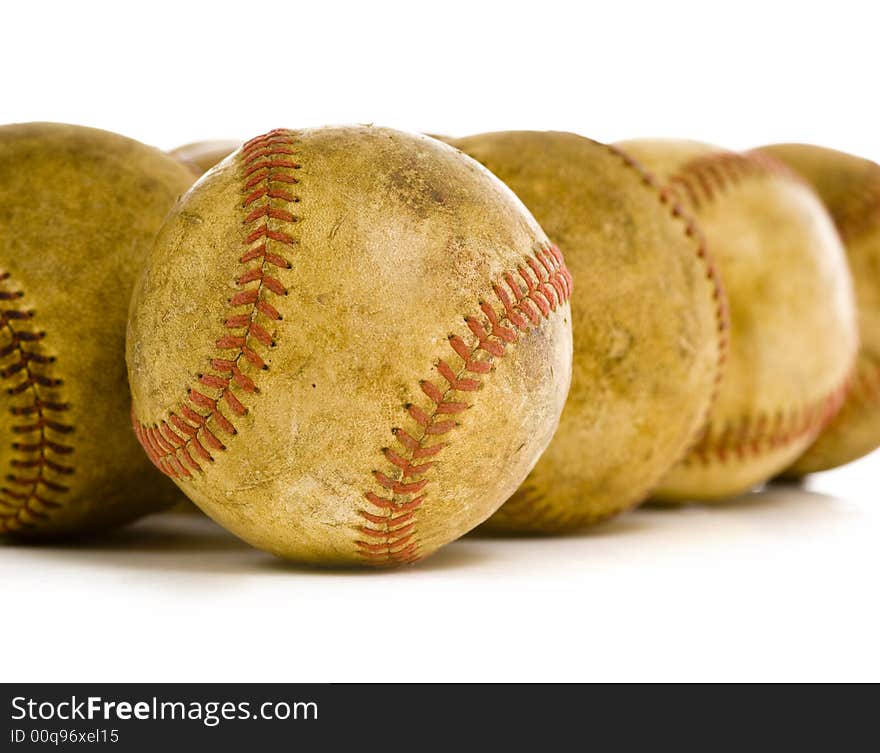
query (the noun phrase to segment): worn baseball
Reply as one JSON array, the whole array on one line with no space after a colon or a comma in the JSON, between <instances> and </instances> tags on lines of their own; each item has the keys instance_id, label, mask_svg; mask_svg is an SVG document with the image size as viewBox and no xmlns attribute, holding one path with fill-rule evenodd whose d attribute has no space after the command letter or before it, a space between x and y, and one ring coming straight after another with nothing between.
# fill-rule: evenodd
<instances>
[{"instance_id":1,"label":"worn baseball","mask_svg":"<svg viewBox=\"0 0 880 753\"><path fill-rule=\"evenodd\" d=\"M880 164L831 149L802 144L779 144L759 150L783 161L806 179L817 192L829 211L842 238L853 275L858 313L860 348L852 381L841 410L804 454L786 470L786 475L795 477L840 466L865 455L880 446Z\"/></svg>"},{"instance_id":2,"label":"worn baseball","mask_svg":"<svg viewBox=\"0 0 880 753\"><path fill-rule=\"evenodd\" d=\"M623 149L657 174L670 198L694 214L717 264L730 302L730 352L719 393L701 437L687 456L662 482L654 496L660 501L707 500L743 493L762 483L790 465L810 445L841 404L858 345L854 298L844 251L832 221L814 191L792 171L767 155L733 153L709 145L684 141L645 140L622 143Z\"/></svg>"},{"instance_id":3,"label":"worn baseball","mask_svg":"<svg viewBox=\"0 0 880 753\"><path fill-rule=\"evenodd\" d=\"M32 537L83 533L125 522L180 497L178 492L145 459L129 427L129 399L124 360L124 342L128 305L134 282L155 235L174 202L192 184L193 176L170 156L122 136L77 126L40 123L0 127L0 376L4 384L0 397L0 463L4 469L0 490L0 532Z\"/></svg>"},{"instance_id":4,"label":"worn baseball","mask_svg":"<svg viewBox=\"0 0 880 753\"><path fill-rule=\"evenodd\" d=\"M202 178L168 218L132 300L127 353L135 430L149 456L210 516L253 545L290 559L326 565L391 565L417 561L481 523L516 490L550 440L562 410L571 375L570 277L561 255L513 193L479 164L431 138L367 126L273 131L253 139Z\"/></svg>"},{"instance_id":5,"label":"worn baseball","mask_svg":"<svg viewBox=\"0 0 880 753\"><path fill-rule=\"evenodd\" d=\"M182 162L197 175L205 173L241 146L241 142L232 140L208 140L190 143L177 147L169 152L172 156Z\"/></svg>"},{"instance_id":6,"label":"worn baseball","mask_svg":"<svg viewBox=\"0 0 880 753\"><path fill-rule=\"evenodd\" d=\"M690 447L703 425L722 370L726 338L726 301L698 230L677 204L671 203L645 171L618 150L574 134L546 132L503 132L478 135L450 141L499 176L524 202L553 241L563 249L578 291L572 300L574 363L570 394L554 439L520 489L483 527L491 530L548 532L564 530L601 521L640 502Z\"/></svg>"}]
</instances>

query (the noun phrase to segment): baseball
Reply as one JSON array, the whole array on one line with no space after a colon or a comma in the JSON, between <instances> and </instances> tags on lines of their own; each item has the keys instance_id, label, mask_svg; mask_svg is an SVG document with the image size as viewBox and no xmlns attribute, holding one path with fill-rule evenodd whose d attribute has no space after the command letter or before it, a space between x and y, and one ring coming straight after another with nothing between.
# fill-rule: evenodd
<instances>
[{"instance_id":1,"label":"baseball","mask_svg":"<svg viewBox=\"0 0 880 753\"><path fill-rule=\"evenodd\" d=\"M880 445L880 164L830 149L802 144L781 144L762 148L761 152L770 154L793 168L813 186L828 209L843 240L854 281L861 344L852 381L841 410L804 454L786 470L786 475L795 477L840 466L865 455Z\"/></svg>"},{"instance_id":2,"label":"baseball","mask_svg":"<svg viewBox=\"0 0 880 753\"><path fill-rule=\"evenodd\" d=\"M232 140L208 140L185 144L170 151L170 155L187 165L196 175L202 175L241 146L241 142Z\"/></svg>"},{"instance_id":3,"label":"baseball","mask_svg":"<svg viewBox=\"0 0 880 753\"><path fill-rule=\"evenodd\" d=\"M511 191L474 161L435 139L366 126L273 131L253 139L201 178L167 220L133 296L126 347L135 430L149 457L209 515L249 543L289 559L325 565L396 565L421 559L484 521L516 490L552 437L565 401L571 375L571 280L562 256Z\"/></svg>"},{"instance_id":4,"label":"baseball","mask_svg":"<svg viewBox=\"0 0 880 753\"><path fill-rule=\"evenodd\" d=\"M719 393L702 436L685 459L664 479L655 495L658 500L711 499L743 493L777 474L801 455L840 406L858 346L854 298L845 255L832 220L811 188L781 163L765 155L735 153L692 141L626 141L621 147L656 173L668 194L695 215L718 267L730 302L730 353Z\"/></svg>"},{"instance_id":5,"label":"baseball","mask_svg":"<svg viewBox=\"0 0 880 753\"><path fill-rule=\"evenodd\" d=\"M149 465L131 432L124 358L125 323L131 290L155 234L177 197L188 189L194 178L186 169L164 153L118 135L82 127L43 123L0 127L0 376L3 382L0 416L0 462L4 468L0 499L0 532L31 537L83 533L128 521L179 497L177 490Z\"/></svg>"},{"instance_id":6,"label":"baseball","mask_svg":"<svg viewBox=\"0 0 880 753\"><path fill-rule=\"evenodd\" d=\"M495 530L548 532L564 530L601 521L642 501L668 470L685 455L704 423L722 371L727 333L726 302L713 265L693 223L637 164L613 148L570 133L500 131L450 141L489 168L520 197L550 237L562 249L578 290L572 301L574 360L571 390L555 437L520 489L483 527Z\"/></svg>"}]
</instances>

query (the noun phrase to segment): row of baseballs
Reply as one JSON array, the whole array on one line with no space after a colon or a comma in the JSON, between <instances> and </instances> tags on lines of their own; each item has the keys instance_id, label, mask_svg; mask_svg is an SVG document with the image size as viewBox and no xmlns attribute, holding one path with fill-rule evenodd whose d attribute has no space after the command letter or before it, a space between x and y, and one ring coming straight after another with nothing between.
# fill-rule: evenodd
<instances>
[{"instance_id":1,"label":"row of baseballs","mask_svg":"<svg viewBox=\"0 0 880 753\"><path fill-rule=\"evenodd\" d=\"M739 154L697 142L639 140L608 146L568 132L501 132L449 140L369 126L270 131L244 143L204 142L165 153L118 135L67 124L0 126L0 374L2 378L0 531L19 538L40 539L105 530L172 503L181 491L218 522L257 547L294 560L327 565L391 565L415 562L477 526L494 531L551 533L595 524L649 499L673 503L738 495L780 474L795 477L846 463L880 446L880 165L821 147L783 144Z\"/></svg>"}]
</instances>

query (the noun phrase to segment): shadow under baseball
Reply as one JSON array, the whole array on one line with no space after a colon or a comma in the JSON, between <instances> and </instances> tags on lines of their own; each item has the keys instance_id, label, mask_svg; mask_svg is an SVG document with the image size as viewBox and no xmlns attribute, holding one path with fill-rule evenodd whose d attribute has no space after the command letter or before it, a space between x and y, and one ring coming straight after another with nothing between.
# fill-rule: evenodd
<instances>
[{"instance_id":1,"label":"shadow under baseball","mask_svg":"<svg viewBox=\"0 0 880 753\"><path fill-rule=\"evenodd\" d=\"M163 512L102 536L65 543L37 544L2 543L0 550L16 549L17 566L26 566L26 558L39 558L49 562L70 561L132 571L229 575L255 573L285 577L297 575L330 578L403 576L476 568L514 567L519 560L545 559L555 560L575 554L580 562L627 556L634 548L664 550L683 537L721 542L733 532L751 528L764 534L786 536L829 530L857 513L849 503L836 497L792 484L771 484L761 490L727 500L708 503L688 503L672 506L645 506L591 527L553 535L507 534L477 530L413 566L392 569L324 568L289 562L252 548L205 516Z\"/></svg>"}]
</instances>

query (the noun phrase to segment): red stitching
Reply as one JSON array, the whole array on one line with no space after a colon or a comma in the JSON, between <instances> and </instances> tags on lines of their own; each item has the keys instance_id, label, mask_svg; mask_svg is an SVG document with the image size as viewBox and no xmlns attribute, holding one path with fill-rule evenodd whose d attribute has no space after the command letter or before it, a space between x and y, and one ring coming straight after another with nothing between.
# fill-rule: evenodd
<instances>
[{"instance_id":1,"label":"red stitching","mask_svg":"<svg viewBox=\"0 0 880 753\"><path fill-rule=\"evenodd\" d=\"M185 400L160 423L152 425L143 424L131 413L135 434L153 463L166 474L176 479L190 479L203 470L203 462L213 462L215 453L226 449L221 437L236 435L235 420L248 412L245 397L259 393L255 380L241 370L247 364L254 369L265 370L269 368L262 352L276 347L270 324L283 318L267 299L268 295L283 296L288 293L282 281L271 269L286 270L292 266L281 252L298 244L291 231L301 218L292 211L299 198L280 186L298 184L292 173L302 166L287 157L295 155L296 146L292 132L279 128L244 144L237 156L242 178L242 209L247 212L242 221L245 250L239 258L242 268L234 283L241 289L231 297L224 326L230 332L215 339L215 348L223 354L209 359L209 370L195 376L198 387L190 389Z\"/></svg>"},{"instance_id":2,"label":"red stitching","mask_svg":"<svg viewBox=\"0 0 880 753\"><path fill-rule=\"evenodd\" d=\"M747 179L774 176L783 178L804 185L808 185L797 173L775 158L760 152L739 153L722 151L696 158L687 163L668 179L668 190L676 194L696 212L713 202L721 195Z\"/></svg>"},{"instance_id":3,"label":"red stitching","mask_svg":"<svg viewBox=\"0 0 880 753\"><path fill-rule=\"evenodd\" d=\"M461 364L456 370L446 358L435 364L440 379L420 381L419 388L431 403L427 409L411 403L403 407L415 425L411 431L396 427L391 431L399 446L382 448L382 453L389 465L388 471L372 471L378 488L363 495L373 509L361 509L358 514L366 521L357 530L364 537L355 541L360 555L371 564L386 565L416 562L420 556L415 517L425 498L423 492L428 483L426 476L436 462L424 459L436 457L448 443L433 441L452 432L458 425L454 417L470 408L465 395L480 389L481 379L506 352L506 346L517 342L519 337L571 298L572 280L557 247L539 248L512 273L505 274L493 289L500 311L484 300L479 303L480 314L465 317L469 343L463 336L452 334L449 338L450 347Z\"/></svg>"},{"instance_id":4,"label":"red stitching","mask_svg":"<svg viewBox=\"0 0 880 753\"><path fill-rule=\"evenodd\" d=\"M70 434L74 426L61 420L61 415L70 410L70 404L46 397L41 388L56 390L63 381L46 373L55 358L27 349L29 343L41 342L45 337L45 332L20 329L33 319L33 311L17 308L6 308L4 304L20 300L25 295L20 291L0 288L0 329L9 336L10 342L0 349L0 358L14 357L16 361L0 370L0 378L18 380L7 389L7 394L28 400L10 407L11 414L24 420L12 426L13 434L32 440L12 442L11 448L18 456L9 461L10 471L5 477L6 484L0 487L0 532L35 527L34 519L41 521L49 519L51 512L64 505L56 498L71 491L68 485L47 476L47 470L60 476L68 476L74 473L74 467L63 460L74 452L74 447L50 438L47 433ZM0 282L9 281L10 273L2 272Z\"/></svg>"},{"instance_id":5,"label":"red stitching","mask_svg":"<svg viewBox=\"0 0 880 753\"><path fill-rule=\"evenodd\" d=\"M818 400L796 408L768 413L759 413L726 422L720 432L709 426L700 440L683 461L684 466L708 465L717 462L741 461L784 448L823 428L838 412L848 392L851 379L847 379L829 394Z\"/></svg>"}]
</instances>

